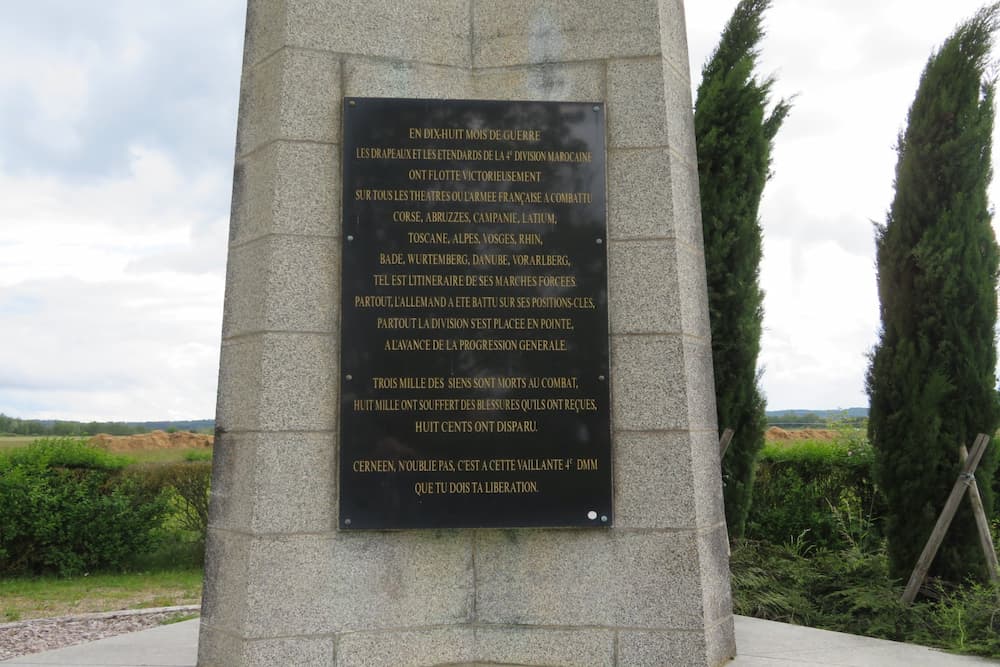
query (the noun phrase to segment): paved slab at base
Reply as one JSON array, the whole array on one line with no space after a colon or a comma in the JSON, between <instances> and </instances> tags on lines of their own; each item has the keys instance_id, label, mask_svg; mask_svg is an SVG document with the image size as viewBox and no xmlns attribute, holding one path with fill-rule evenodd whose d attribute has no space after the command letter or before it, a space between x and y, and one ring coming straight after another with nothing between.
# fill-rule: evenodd
<instances>
[{"instance_id":1,"label":"paved slab at base","mask_svg":"<svg viewBox=\"0 0 1000 667\"><path fill-rule=\"evenodd\" d=\"M864 667L966 667L1000 665L1000 661L968 656L959 656L926 647L745 617L736 617L735 625L738 657L728 664L734 667L800 667L823 666Z\"/></svg>"},{"instance_id":2,"label":"paved slab at base","mask_svg":"<svg viewBox=\"0 0 1000 667\"><path fill-rule=\"evenodd\" d=\"M736 616L735 627L739 656L728 664L732 667L793 667L828 666L857 667L996 667L1000 661L966 656L957 656L926 647ZM82 667L195 667L199 624L196 619L57 650L1 661L0 665L26 667L41 665L56 665Z\"/></svg>"},{"instance_id":3,"label":"paved slab at base","mask_svg":"<svg viewBox=\"0 0 1000 667\"><path fill-rule=\"evenodd\" d=\"M77 667L193 667L196 663L199 619L180 622L59 649L27 655L0 662L0 665L25 667L39 665L57 665Z\"/></svg>"}]
</instances>

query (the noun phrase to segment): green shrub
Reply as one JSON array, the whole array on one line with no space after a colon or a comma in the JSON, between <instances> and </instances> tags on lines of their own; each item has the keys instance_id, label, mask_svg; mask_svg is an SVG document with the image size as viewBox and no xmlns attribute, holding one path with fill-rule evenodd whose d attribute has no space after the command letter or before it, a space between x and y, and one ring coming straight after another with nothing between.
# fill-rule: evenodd
<instances>
[{"instance_id":1,"label":"green shrub","mask_svg":"<svg viewBox=\"0 0 1000 667\"><path fill-rule=\"evenodd\" d=\"M125 472L126 458L113 455L75 439L55 438L39 440L0 457L0 574L37 574L51 572L68 575L91 570L123 567L129 559L153 546L155 532L167 509L167 497Z\"/></svg>"},{"instance_id":2,"label":"green shrub","mask_svg":"<svg viewBox=\"0 0 1000 667\"><path fill-rule=\"evenodd\" d=\"M752 506L749 514L746 535L750 539L782 544L796 539L820 548L839 549L857 546L868 548L879 541L877 520L882 510L882 501L872 480L873 450L861 436L828 441L798 441L768 444L760 455L756 472Z\"/></svg>"},{"instance_id":3,"label":"green shrub","mask_svg":"<svg viewBox=\"0 0 1000 667\"><path fill-rule=\"evenodd\" d=\"M208 518L209 492L211 473L211 462L202 460L190 460L182 462L150 464L134 467L131 472L142 479L145 486L162 490L169 495L170 499L172 517L177 528L192 533L197 541L204 541Z\"/></svg>"},{"instance_id":4,"label":"green shrub","mask_svg":"<svg viewBox=\"0 0 1000 667\"><path fill-rule=\"evenodd\" d=\"M1000 657L1000 592L996 585L982 585L975 582L946 591L939 591L939 600L930 604L930 619L916 633L916 640L923 643L986 656Z\"/></svg>"}]
</instances>

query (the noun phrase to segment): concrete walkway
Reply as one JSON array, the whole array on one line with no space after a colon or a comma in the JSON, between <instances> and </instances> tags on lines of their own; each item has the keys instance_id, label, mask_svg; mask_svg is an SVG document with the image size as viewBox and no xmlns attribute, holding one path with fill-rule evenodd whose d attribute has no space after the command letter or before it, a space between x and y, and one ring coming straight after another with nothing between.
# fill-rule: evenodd
<instances>
[{"instance_id":1,"label":"concrete walkway","mask_svg":"<svg viewBox=\"0 0 1000 667\"><path fill-rule=\"evenodd\" d=\"M739 656L728 665L732 667L804 667L827 666L856 667L949 667L1000 666L1000 662L973 657L957 656L924 647L796 626L744 617L736 617L736 631ZM0 662L4 667L19 666L60 665L66 667L194 667L196 663L198 623L196 619L62 649L44 652Z\"/></svg>"}]
</instances>

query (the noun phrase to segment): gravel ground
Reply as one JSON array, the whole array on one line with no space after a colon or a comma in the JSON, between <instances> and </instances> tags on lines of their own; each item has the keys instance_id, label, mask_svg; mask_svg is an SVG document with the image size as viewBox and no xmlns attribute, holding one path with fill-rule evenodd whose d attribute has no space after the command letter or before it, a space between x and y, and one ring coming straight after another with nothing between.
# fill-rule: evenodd
<instances>
[{"instance_id":1,"label":"gravel ground","mask_svg":"<svg viewBox=\"0 0 1000 667\"><path fill-rule=\"evenodd\" d=\"M24 621L0 625L0 661L43 651L50 650L158 626L170 619L196 614L201 610L198 605L183 606L101 613Z\"/></svg>"}]
</instances>

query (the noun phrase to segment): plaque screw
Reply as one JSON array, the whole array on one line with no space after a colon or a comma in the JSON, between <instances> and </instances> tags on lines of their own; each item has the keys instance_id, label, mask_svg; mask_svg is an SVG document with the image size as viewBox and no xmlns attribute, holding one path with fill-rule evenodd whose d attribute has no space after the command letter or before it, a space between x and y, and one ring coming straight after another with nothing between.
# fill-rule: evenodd
<instances>
[{"instance_id":1,"label":"plaque screw","mask_svg":"<svg viewBox=\"0 0 1000 667\"><path fill-rule=\"evenodd\" d=\"M597 238L596 241L597 244L599 245L603 244L603 239L601 238Z\"/></svg>"},{"instance_id":2,"label":"plaque screw","mask_svg":"<svg viewBox=\"0 0 1000 667\"><path fill-rule=\"evenodd\" d=\"M601 521L606 523L608 520L608 519L607 515L602 515L601 517Z\"/></svg>"},{"instance_id":3,"label":"plaque screw","mask_svg":"<svg viewBox=\"0 0 1000 667\"><path fill-rule=\"evenodd\" d=\"M344 377L346 377L346 380L350 381L353 380L353 376L350 374L348 374Z\"/></svg>"},{"instance_id":4,"label":"plaque screw","mask_svg":"<svg viewBox=\"0 0 1000 667\"><path fill-rule=\"evenodd\" d=\"M347 238L348 241L351 242L354 240L354 236L352 235L348 235Z\"/></svg>"},{"instance_id":5,"label":"plaque screw","mask_svg":"<svg viewBox=\"0 0 1000 667\"><path fill-rule=\"evenodd\" d=\"M350 526L352 522L350 518L346 518L344 522L345 526Z\"/></svg>"},{"instance_id":6,"label":"plaque screw","mask_svg":"<svg viewBox=\"0 0 1000 667\"><path fill-rule=\"evenodd\" d=\"M354 100L349 100L348 105L354 107L352 106L356 106L356 101ZM595 109L596 111L596 108Z\"/></svg>"},{"instance_id":7,"label":"plaque screw","mask_svg":"<svg viewBox=\"0 0 1000 667\"><path fill-rule=\"evenodd\" d=\"M597 517L597 512L592 510L587 513L587 518L591 520L595 520Z\"/></svg>"},{"instance_id":8,"label":"plaque screw","mask_svg":"<svg viewBox=\"0 0 1000 667\"><path fill-rule=\"evenodd\" d=\"M599 381L605 381L606 378L605 375L599 375L598 377ZM347 377L350 379L350 376Z\"/></svg>"},{"instance_id":9,"label":"plaque screw","mask_svg":"<svg viewBox=\"0 0 1000 667\"><path fill-rule=\"evenodd\" d=\"M599 110L599 106L597 105L595 105L592 107L594 112L598 112Z\"/></svg>"}]
</instances>

